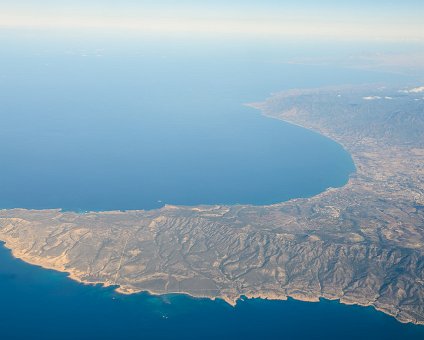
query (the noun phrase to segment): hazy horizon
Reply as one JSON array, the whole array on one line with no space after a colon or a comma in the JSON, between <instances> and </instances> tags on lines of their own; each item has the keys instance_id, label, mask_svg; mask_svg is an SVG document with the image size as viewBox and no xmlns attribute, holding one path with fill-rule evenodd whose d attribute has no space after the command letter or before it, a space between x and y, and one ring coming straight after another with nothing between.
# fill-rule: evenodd
<instances>
[{"instance_id":1,"label":"hazy horizon","mask_svg":"<svg viewBox=\"0 0 424 340\"><path fill-rule=\"evenodd\" d=\"M281 38L350 40L369 41L424 42L424 7L420 1L408 0L401 3L394 1L375 1L371 3L362 1L342 1L335 4L331 1L322 1L318 4L312 1L304 1L300 4L293 1L234 1L230 3L222 1L202 1L201 3L193 1L135 1L125 0L118 3L111 1L58 1L42 0L36 2L25 0L17 1L5 0L0 3L0 29L58 29L87 32L100 30L104 32L129 31L147 34L154 34L198 36L214 36L282 39Z\"/></svg>"}]
</instances>

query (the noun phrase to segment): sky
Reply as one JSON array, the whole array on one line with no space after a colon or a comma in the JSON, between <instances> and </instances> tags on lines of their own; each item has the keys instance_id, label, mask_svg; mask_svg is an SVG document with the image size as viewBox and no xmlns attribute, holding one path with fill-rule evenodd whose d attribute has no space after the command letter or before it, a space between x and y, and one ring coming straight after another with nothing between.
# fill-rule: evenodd
<instances>
[{"instance_id":1,"label":"sky","mask_svg":"<svg viewBox=\"0 0 424 340\"><path fill-rule=\"evenodd\" d=\"M157 0L153 1L139 0L36 0L0 0L0 29L58 29L80 31L108 30L113 31L125 30L149 34L167 34L212 35L287 38L323 38L343 40L392 41L407 41L424 42L424 0L375 0L371 1L351 0L302 0L295 1L273 0L212 0L178 0Z\"/></svg>"}]
</instances>

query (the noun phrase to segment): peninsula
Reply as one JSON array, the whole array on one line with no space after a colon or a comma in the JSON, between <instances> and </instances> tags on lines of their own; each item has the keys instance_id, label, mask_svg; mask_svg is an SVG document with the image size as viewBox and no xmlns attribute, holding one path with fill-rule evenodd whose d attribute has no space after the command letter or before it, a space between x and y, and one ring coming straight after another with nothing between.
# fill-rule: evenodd
<instances>
[{"instance_id":1,"label":"peninsula","mask_svg":"<svg viewBox=\"0 0 424 340\"><path fill-rule=\"evenodd\" d=\"M119 292L127 294L147 291L153 294L183 293L198 297L221 298L234 305L240 296L274 299L292 298L308 301L317 301L321 298L338 300L342 303L371 306L403 322L424 323L424 94L419 88L389 88L378 86L353 87L294 90L276 94L264 102L251 104L265 115L311 129L340 143L352 156L357 170L342 188L331 188L314 197L297 199L268 206L253 206L249 205L184 207L168 205L160 209L148 211L116 211L79 213L56 210L36 210L18 209L0 210L0 238L16 257L35 265L69 273L71 278L89 284L116 285Z\"/></svg>"}]
</instances>

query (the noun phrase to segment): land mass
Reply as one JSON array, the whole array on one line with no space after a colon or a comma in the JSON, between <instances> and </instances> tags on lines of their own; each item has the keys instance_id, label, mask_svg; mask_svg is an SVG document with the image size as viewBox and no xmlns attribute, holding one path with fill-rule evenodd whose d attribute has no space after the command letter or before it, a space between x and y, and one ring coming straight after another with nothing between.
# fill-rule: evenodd
<instances>
[{"instance_id":1,"label":"land mass","mask_svg":"<svg viewBox=\"0 0 424 340\"><path fill-rule=\"evenodd\" d=\"M240 296L274 299L292 298L309 301L318 301L322 298L339 300L343 303L372 306L404 322L424 324L424 107L423 93L416 89L397 89L373 86L288 91L274 95L263 103L250 104L267 116L283 120L315 131L340 143L352 156L357 170L342 188L331 188L314 197L298 199L267 206L238 205L185 207L168 205L160 209L148 211L116 211L79 213L56 210L38 210L16 209L0 210L0 238L16 257L32 264L69 273L71 278L84 283L98 283L117 286L119 292L128 294L147 291L153 294L183 293L198 297L221 298L234 305Z\"/></svg>"}]
</instances>

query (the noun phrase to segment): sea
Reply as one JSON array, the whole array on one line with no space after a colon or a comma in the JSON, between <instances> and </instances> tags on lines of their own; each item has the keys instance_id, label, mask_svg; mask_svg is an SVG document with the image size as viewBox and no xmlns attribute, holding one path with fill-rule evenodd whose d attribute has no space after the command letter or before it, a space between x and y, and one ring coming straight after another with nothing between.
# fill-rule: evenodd
<instances>
[{"instance_id":1,"label":"sea","mask_svg":"<svg viewBox=\"0 0 424 340\"><path fill-rule=\"evenodd\" d=\"M339 187L345 184L355 168L350 155L337 143L314 132L263 115L245 104L264 100L274 93L293 88L309 88L350 84L412 82L413 76L327 62L294 62L306 54L319 56L341 50L330 46L289 43L173 40L86 38L25 35L14 33L0 36L4 52L0 56L0 208L60 209L78 212L161 208L164 204L185 205L210 204L272 204L293 198L314 196L329 187ZM370 307L346 306L333 301L309 303L292 300L276 301L242 298L235 308L220 300L195 299L184 295L151 296L145 293L128 296L116 294L112 287L90 286L71 281L65 274L39 268L13 258L9 250L0 246L0 339L172 339L176 338L311 339L424 339L424 327L401 323ZM344 47L342 55L351 53L349 45Z\"/></svg>"}]
</instances>

